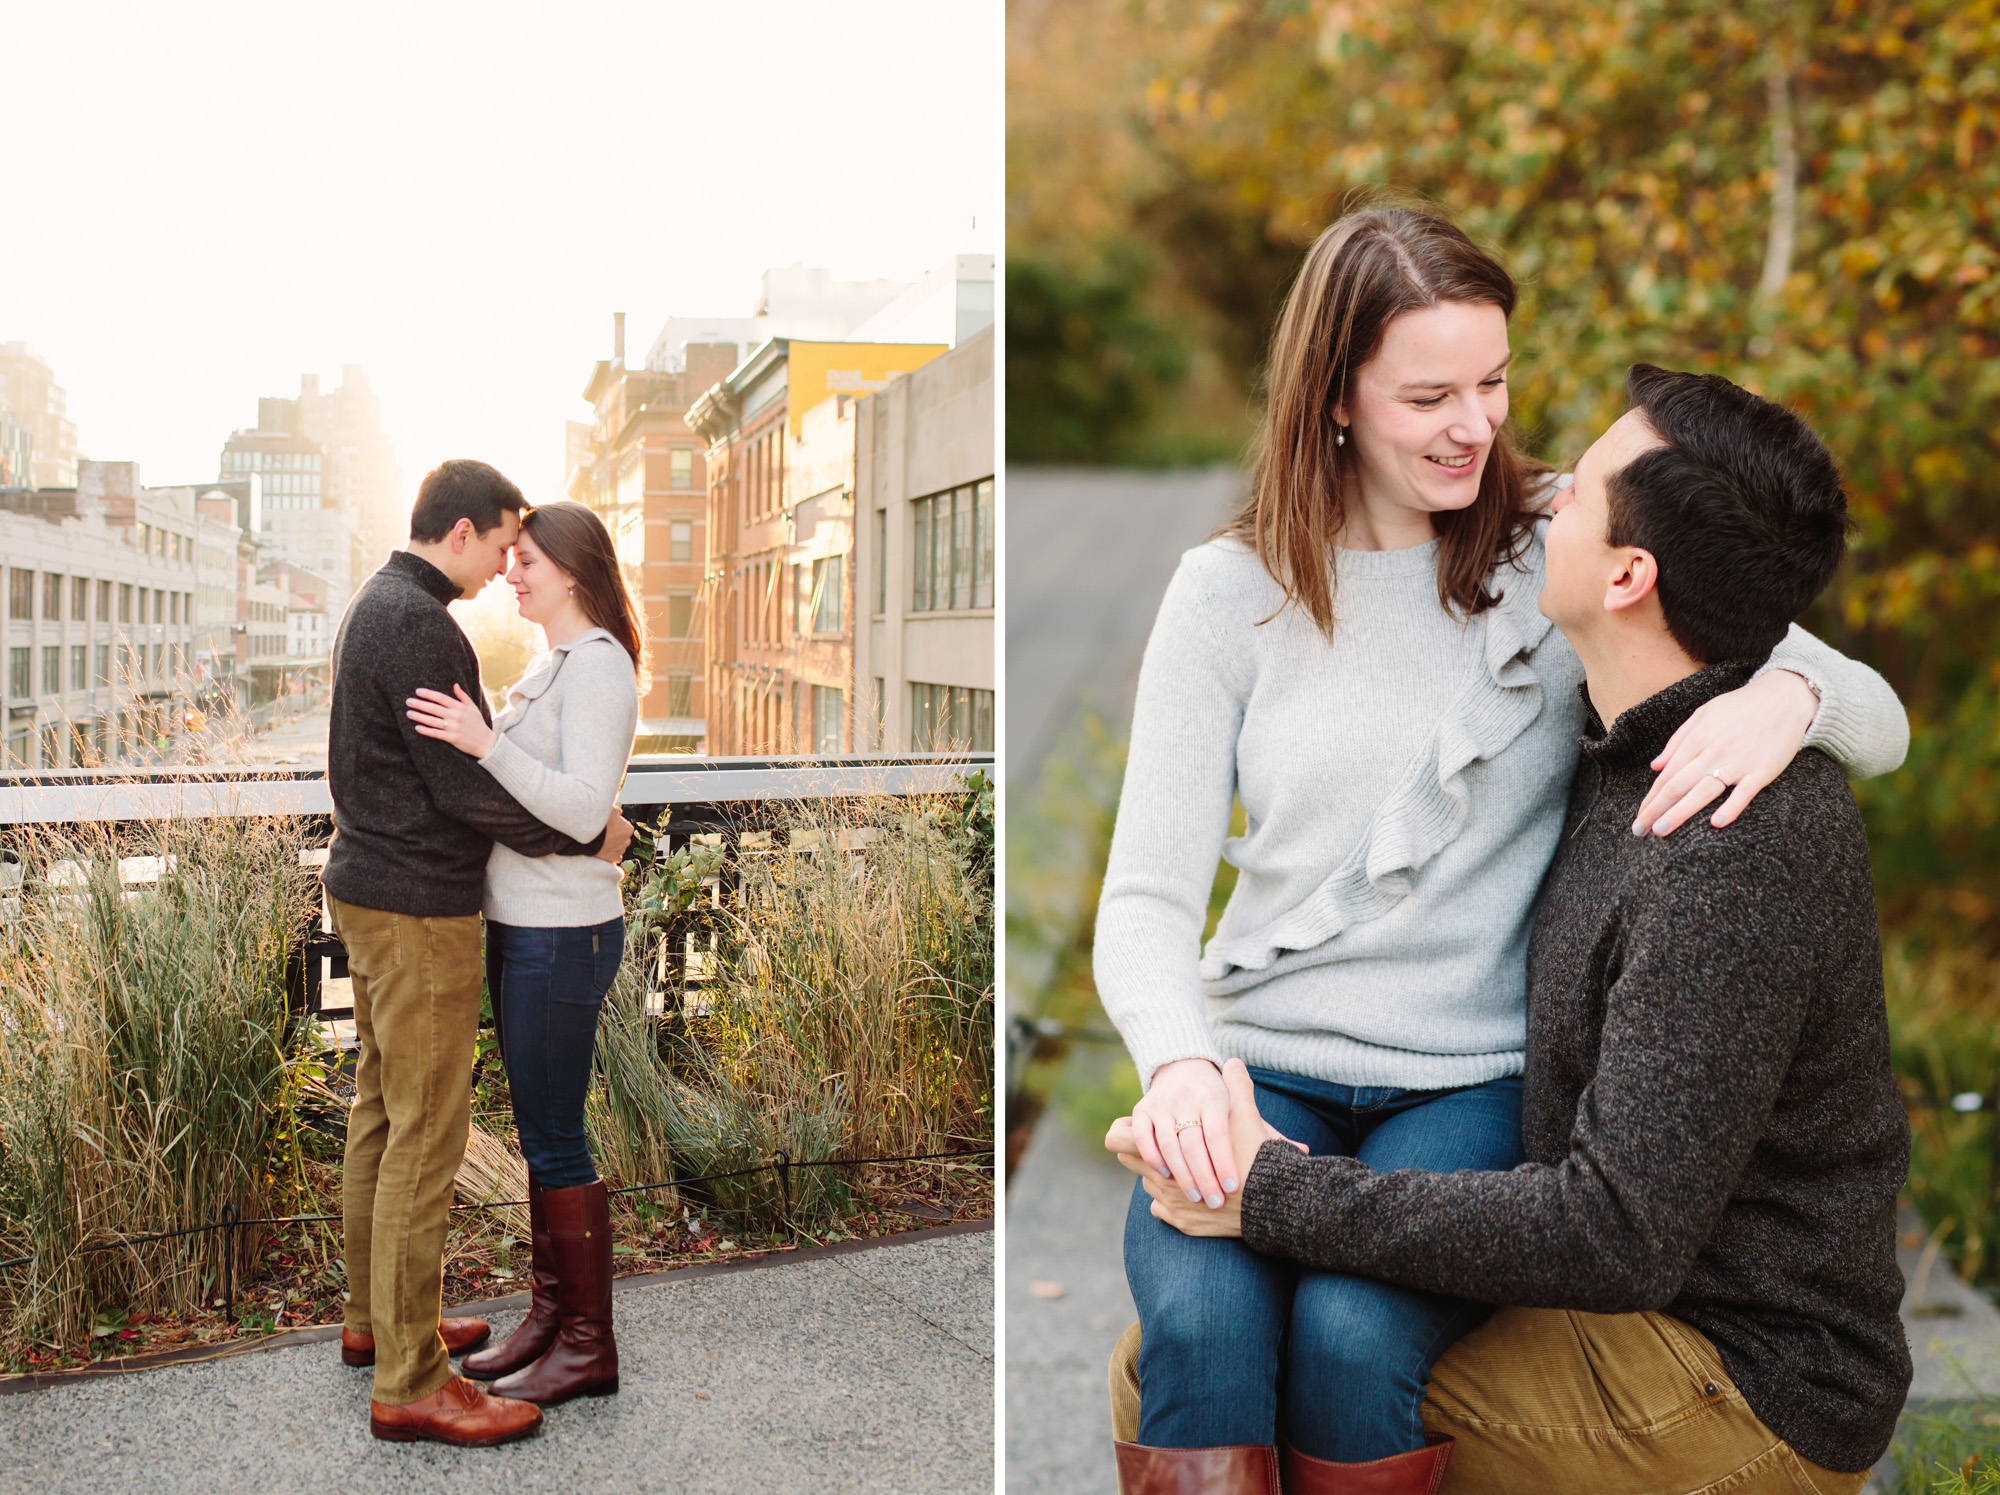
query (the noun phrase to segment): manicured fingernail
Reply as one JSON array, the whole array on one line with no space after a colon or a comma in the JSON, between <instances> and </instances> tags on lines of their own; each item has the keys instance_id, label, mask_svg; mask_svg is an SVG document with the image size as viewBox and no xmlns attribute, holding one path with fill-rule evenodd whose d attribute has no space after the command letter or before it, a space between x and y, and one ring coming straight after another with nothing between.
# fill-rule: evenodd
<instances>
[{"instance_id":1,"label":"manicured fingernail","mask_svg":"<svg viewBox=\"0 0 2000 1495\"><path fill-rule=\"evenodd\" d=\"M1646 828L1644 824L1640 822L1635 822L1631 827L1631 834L1635 837L1643 837L1646 833Z\"/></svg>"},{"instance_id":2,"label":"manicured fingernail","mask_svg":"<svg viewBox=\"0 0 2000 1495\"><path fill-rule=\"evenodd\" d=\"M1208 1195L1205 1202L1210 1209L1219 1209L1223 1203L1221 1195Z\"/></svg>"},{"instance_id":3,"label":"manicured fingernail","mask_svg":"<svg viewBox=\"0 0 2000 1495\"><path fill-rule=\"evenodd\" d=\"M1186 1191L1190 1202L1200 1202L1202 1197L1198 1190L1190 1189Z\"/></svg>"},{"instance_id":4,"label":"manicured fingernail","mask_svg":"<svg viewBox=\"0 0 2000 1495\"><path fill-rule=\"evenodd\" d=\"M1238 1187L1238 1181L1234 1178L1229 1178L1224 1181L1224 1186L1225 1192L1235 1192Z\"/></svg>"}]
</instances>

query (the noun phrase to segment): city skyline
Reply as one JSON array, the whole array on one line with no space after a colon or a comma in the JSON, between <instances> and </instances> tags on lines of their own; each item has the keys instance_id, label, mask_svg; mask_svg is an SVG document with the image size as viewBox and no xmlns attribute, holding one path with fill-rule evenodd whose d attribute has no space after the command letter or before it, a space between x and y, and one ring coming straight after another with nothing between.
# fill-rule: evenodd
<instances>
[{"instance_id":1,"label":"city skyline","mask_svg":"<svg viewBox=\"0 0 2000 1495\"><path fill-rule=\"evenodd\" d=\"M637 357L669 317L749 317L763 272L800 262L846 279L918 280L957 253L990 251L996 137L990 68L950 69L951 58L983 56L994 9L884 5L866 36L809 7L785 4L717 18L611 4L565 14L562 34L547 37L486 7L479 27L455 25L451 6L411 19L365 6L353 26L236 24L251 13L211 9L192 19L131 11L115 51L91 48L80 17L51 11L27 19L20 54L47 59L23 91L22 107L54 111L88 81L94 109L70 122L26 172L25 192L52 214L82 211L144 230L16 239L0 252L0 337L25 342L55 370L84 457L141 462L150 483L208 480L221 442L250 423L258 398L296 395L302 374L333 381L346 364L369 371L408 494L427 469L455 454L490 459L542 500L562 491L560 421L586 414L576 371L603 355L610 312L627 312ZM610 81L574 56L613 37L620 57L659 57L658 68L622 61ZM260 129L245 129L240 107L275 105ZM830 142L829 109L855 126ZM705 157L763 166L706 170ZM755 40L755 67L728 68Z\"/></svg>"}]
</instances>

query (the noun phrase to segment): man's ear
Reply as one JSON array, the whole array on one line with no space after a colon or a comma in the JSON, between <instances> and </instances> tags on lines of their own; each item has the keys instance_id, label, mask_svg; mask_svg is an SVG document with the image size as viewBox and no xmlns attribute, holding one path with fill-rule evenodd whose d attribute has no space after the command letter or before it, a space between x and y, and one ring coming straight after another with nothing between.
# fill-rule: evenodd
<instances>
[{"instance_id":1,"label":"man's ear","mask_svg":"<svg viewBox=\"0 0 2000 1495\"><path fill-rule=\"evenodd\" d=\"M468 517L462 517L454 525L448 539L454 554L463 554L467 543L474 537L476 530L472 520Z\"/></svg>"},{"instance_id":2,"label":"man's ear","mask_svg":"<svg viewBox=\"0 0 2000 1495\"><path fill-rule=\"evenodd\" d=\"M1656 593L1658 581L1658 563L1649 551L1636 547L1625 547L1612 552L1613 562L1618 568L1607 587L1604 602L1605 611L1615 613L1637 606Z\"/></svg>"}]
</instances>

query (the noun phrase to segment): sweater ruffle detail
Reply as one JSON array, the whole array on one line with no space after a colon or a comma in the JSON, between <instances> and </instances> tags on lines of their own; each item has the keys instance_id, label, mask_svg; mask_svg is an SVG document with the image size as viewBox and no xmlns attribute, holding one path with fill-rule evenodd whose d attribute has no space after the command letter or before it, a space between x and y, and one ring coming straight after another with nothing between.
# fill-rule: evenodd
<instances>
[{"instance_id":1,"label":"sweater ruffle detail","mask_svg":"<svg viewBox=\"0 0 2000 1495\"><path fill-rule=\"evenodd\" d=\"M1495 579L1505 588L1501 602L1474 622L1485 629L1483 666L1446 709L1428 743L1378 807L1363 836L1303 901L1254 932L1235 936L1224 925L1205 950L1200 969L1207 994L1223 997L1257 984L1274 963L1287 953L1316 948L1352 928L1384 915L1412 892L1419 873L1460 835L1469 817L1471 792L1464 775L1472 764L1497 757L1537 719L1543 706L1542 683L1528 659L1552 626L1537 608L1544 562L1539 527L1534 543L1515 568L1504 568Z\"/></svg>"}]
</instances>

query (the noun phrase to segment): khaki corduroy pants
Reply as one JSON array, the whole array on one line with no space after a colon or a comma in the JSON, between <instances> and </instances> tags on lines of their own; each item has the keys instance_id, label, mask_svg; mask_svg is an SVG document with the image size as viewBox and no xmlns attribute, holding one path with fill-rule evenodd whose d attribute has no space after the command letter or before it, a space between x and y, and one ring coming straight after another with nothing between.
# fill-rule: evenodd
<instances>
[{"instance_id":1,"label":"khaki corduroy pants","mask_svg":"<svg viewBox=\"0 0 2000 1495\"><path fill-rule=\"evenodd\" d=\"M355 1103L349 1118L344 1167L344 1248L350 1297L344 1314L347 1327L373 1333L376 1353L373 1400L404 1405L437 1391L453 1374L440 1331L443 1251L455 1176L465 1153L470 1116L470 1083L483 977L480 917L420 918L358 907L327 897L333 929L347 949L359 1050Z\"/></svg>"},{"instance_id":2,"label":"khaki corduroy pants","mask_svg":"<svg viewBox=\"0 0 2000 1495\"><path fill-rule=\"evenodd\" d=\"M1572 1491L1615 1495L1856 1495L1867 1475L1831 1472L1804 1460L1758 1419L1727 1375L1714 1345L1692 1327L1658 1312L1605 1315L1546 1309L1502 1308L1437 1361L1421 1413L1426 1430L1456 1440L1439 1495L1543 1495ZM1134 1323L1120 1340L1109 1367L1114 1436L1127 1443L1137 1437L1140 1401L1137 1368L1140 1326Z\"/></svg>"}]
</instances>

